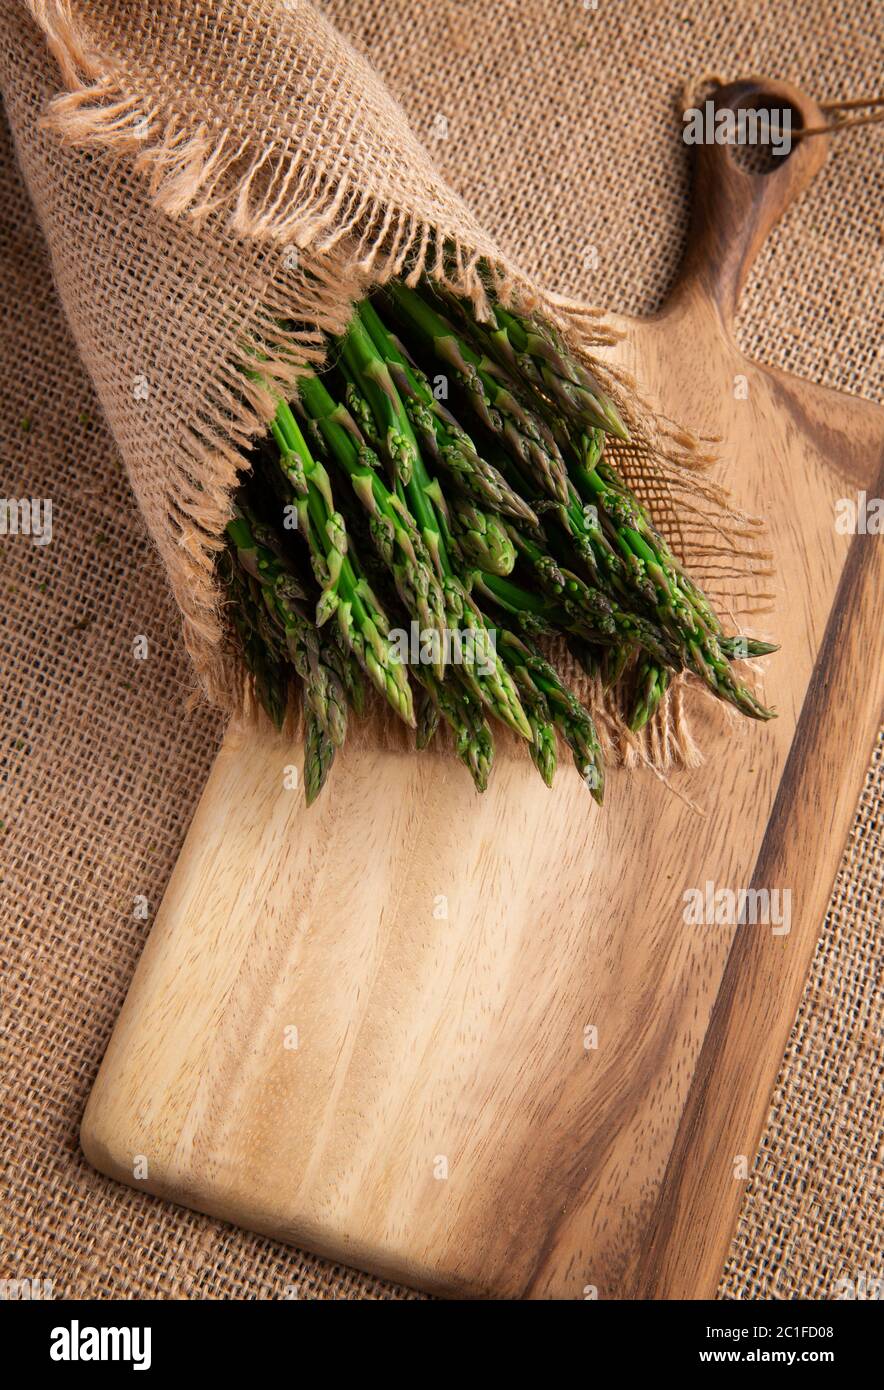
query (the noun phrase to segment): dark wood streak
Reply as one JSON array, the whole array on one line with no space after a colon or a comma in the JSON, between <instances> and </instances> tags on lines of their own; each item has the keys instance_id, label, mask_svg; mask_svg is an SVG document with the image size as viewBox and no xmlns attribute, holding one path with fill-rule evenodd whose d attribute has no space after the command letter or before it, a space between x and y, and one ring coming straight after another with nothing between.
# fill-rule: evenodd
<instances>
[{"instance_id":1,"label":"dark wood streak","mask_svg":"<svg viewBox=\"0 0 884 1390\"><path fill-rule=\"evenodd\" d=\"M698 1174L708 1127L726 1112L731 1120L735 1154L743 1136L721 1095L727 1062L738 1050L747 1026L746 1014L738 1009L739 990L751 971L756 974L759 952L770 948L759 944L758 927L747 926L737 929L671 1154L634 1287L626 1296L641 1299L714 1296L714 1284L705 1292L688 1293L673 1284L667 1268L675 1243L688 1227L705 1236L696 1209ZM864 609L872 622L878 612L865 590L873 580L884 536L857 536L852 542L765 834L756 860L751 887L758 890L783 881L782 867L790 861L790 839L802 799L813 786L813 773L821 752L820 733L831 720L837 725L839 687L856 674L849 666L857 635L850 626ZM759 1099L748 1083L741 1108L752 1127L752 1156L757 1152L775 1078ZM821 913L805 911L801 947L808 963L797 973L801 987L817 944L818 928ZM884 710L881 671L868 673L878 686L879 722ZM876 496L884 496L884 457L874 484ZM730 1240L730 1228L719 1220L708 1227ZM853 765L865 771L868 750L861 747ZM829 821L814 807L820 834L826 836ZM726 1245L719 1251L718 1271L726 1258ZM851 803L857 790L850 788Z\"/></svg>"},{"instance_id":2,"label":"dark wood streak","mask_svg":"<svg viewBox=\"0 0 884 1390\"><path fill-rule=\"evenodd\" d=\"M660 1058L669 1055L680 1024L680 1013L675 1008L662 1015L661 1026L657 1027L642 1049L640 1059L629 1069L630 1085L617 1091L606 1091L611 1102L600 1116L592 1113L598 1106L593 1096L580 1109L574 1119L573 1130L562 1143L563 1151L573 1145L571 1156L554 1188L545 1190L544 1197L550 1214L545 1226L545 1235L530 1271L517 1298L524 1299L543 1297L543 1280L550 1272L549 1267L560 1236L573 1220L573 1207L588 1205L605 1169L606 1159L612 1151L621 1128L634 1114L636 1106L658 1073ZM581 1141L581 1135L591 1135L589 1142Z\"/></svg>"},{"instance_id":3,"label":"dark wood streak","mask_svg":"<svg viewBox=\"0 0 884 1390\"><path fill-rule=\"evenodd\" d=\"M775 395L777 403L789 414L801 432L817 440L828 464L848 483L858 488L872 488L877 461L873 454L864 455L847 439L838 424L830 424L825 417L826 397L830 397L833 408L843 406L845 393L817 386L811 398L802 388L803 383L786 372L753 361L753 365L765 375ZM851 409L858 413L865 407L872 417L880 408L861 398L851 398ZM809 404L812 400L812 415Z\"/></svg>"}]
</instances>

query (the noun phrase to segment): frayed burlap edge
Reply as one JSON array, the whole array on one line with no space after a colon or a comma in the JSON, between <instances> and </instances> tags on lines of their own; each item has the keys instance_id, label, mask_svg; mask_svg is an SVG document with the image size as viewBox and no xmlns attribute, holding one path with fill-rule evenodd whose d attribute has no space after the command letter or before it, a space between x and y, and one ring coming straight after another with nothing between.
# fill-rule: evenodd
<instances>
[{"instance_id":1,"label":"frayed burlap edge","mask_svg":"<svg viewBox=\"0 0 884 1390\"><path fill-rule=\"evenodd\" d=\"M28 0L29 9L45 35L67 89L52 100L41 122L67 143L131 157L157 208L173 219L187 215L207 236L219 219L233 235L294 247L303 253L300 273L268 297L249 333L232 336L229 355L215 365L213 396L196 407L199 426L183 437L181 474L169 486L178 546L158 543L183 620L185 641L205 697L229 713L260 719L254 690L231 638L214 566L229 518L237 472L247 467L248 446L264 433L275 409L274 390L290 392L301 369L323 361L326 338L344 329L354 301L373 285L401 275L412 285L423 275L470 301L481 319L489 314L484 275L500 301L552 319L611 396L630 430L630 445L612 448L619 466L682 559L721 603L703 570L710 563L731 582L723 597L735 622L769 610L770 596L761 585L774 572L760 519L734 509L728 491L708 475L718 441L696 435L656 412L642 399L633 377L593 353L619 338L603 310L545 291L518 269L483 232L461 201L451 196L459 216L448 224L370 195L352 174L335 182L283 144L226 128L218 132L142 90L133 92L118 65L91 45L68 0ZM626 729L620 695L572 668L566 672L596 715L603 751L628 765L645 764L658 772L703 761L691 727L688 699L699 686L690 676L675 679L654 718L639 736ZM386 738L397 743L407 735L386 710L378 722ZM247 374L259 357L264 386Z\"/></svg>"}]
</instances>

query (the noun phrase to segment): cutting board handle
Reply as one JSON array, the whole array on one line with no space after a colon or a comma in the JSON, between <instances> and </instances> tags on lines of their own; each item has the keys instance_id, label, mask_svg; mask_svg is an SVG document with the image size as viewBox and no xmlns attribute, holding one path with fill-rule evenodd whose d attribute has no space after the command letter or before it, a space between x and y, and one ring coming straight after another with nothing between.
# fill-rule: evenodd
<instances>
[{"instance_id":1,"label":"cutting board handle","mask_svg":"<svg viewBox=\"0 0 884 1390\"><path fill-rule=\"evenodd\" d=\"M701 295L713 305L726 328L730 326L742 287L754 260L769 231L815 176L828 155L829 135L793 140L789 154L770 156L772 167L767 173L748 172L736 162L732 145L697 144L696 153L692 221L687 250L676 287L665 310L685 309ZM714 95L715 111L728 108L735 112L742 108L774 110L792 109L792 129L825 125L825 115L815 101L792 84L760 77L746 77L718 89Z\"/></svg>"}]
</instances>

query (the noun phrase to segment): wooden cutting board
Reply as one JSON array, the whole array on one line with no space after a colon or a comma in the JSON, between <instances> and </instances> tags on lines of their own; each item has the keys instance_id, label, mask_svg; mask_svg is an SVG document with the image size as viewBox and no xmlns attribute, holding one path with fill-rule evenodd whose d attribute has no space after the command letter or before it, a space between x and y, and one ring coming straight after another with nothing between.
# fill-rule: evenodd
<instances>
[{"instance_id":1,"label":"wooden cutting board","mask_svg":"<svg viewBox=\"0 0 884 1390\"><path fill-rule=\"evenodd\" d=\"M767 230L823 163L826 139L806 140L768 177L742 173L725 147L699 148L693 232L683 274L665 310L651 321L626 320L618 355L664 412L724 441L728 481L740 504L769 518L778 570L775 612L763 624L784 646L768 663L764 693L780 710L779 720L719 734L707 769L676 777L677 790L706 809L702 817L648 774L612 773L603 813L567 767L549 794L526 758L501 758L486 796L478 798L460 764L431 756L352 748L341 755L330 788L310 812L283 784L285 765L300 764L301 750L279 736L231 727L210 777L103 1063L82 1122L83 1151L100 1171L166 1198L417 1287L457 1296L705 1298L714 1294L884 703L884 640L880 618L884 538L835 531L836 498L884 495L884 410L745 360L731 342L731 318L742 281ZM710 883L790 891L790 928L685 925L684 891ZM761 80L737 85L720 102L763 92L763 105L790 103L808 125L823 121L817 106L791 87ZM746 375L748 399L734 398L736 375Z\"/></svg>"}]
</instances>

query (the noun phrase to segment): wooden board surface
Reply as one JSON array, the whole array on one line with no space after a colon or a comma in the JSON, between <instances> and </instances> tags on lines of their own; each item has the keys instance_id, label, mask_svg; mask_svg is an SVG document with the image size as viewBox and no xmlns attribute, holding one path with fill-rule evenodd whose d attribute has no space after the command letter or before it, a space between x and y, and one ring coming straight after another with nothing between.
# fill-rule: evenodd
<instances>
[{"instance_id":1,"label":"wooden board surface","mask_svg":"<svg viewBox=\"0 0 884 1390\"><path fill-rule=\"evenodd\" d=\"M826 151L818 139L799 146L782 169L764 179L737 172L726 148L700 148L695 223L684 273L666 309L651 322L625 321L620 356L666 413L725 441L729 484L742 504L769 517L778 570L775 612L763 624L784 646L768 664L764 692L781 712L775 723L735 727L709 769L678 775L678 790L706 809L702 817L648 774L612 773L603 813L564 770L549 794L526 759L502 759L482 799L459 766L435 756L346 748L331 789L308 813L282 777L301 752L280 736L231 728L206 788L92 1093L81 1132L90 1162L121 1181L400 1281L447 1294L516 1297L710 1297L714 1292L753 1157L884 702L884 640L876 607L884 578L881 538L837 534L834 503L862 488L884 496L884 411L746 361L733 346L729 324L742 280L769 226L815 172ZM684 891L710 883L790 892L789 928L686 925ZM817 124L818 110L791 87L763 85ZM748 377L748 398L734 397L735 375Z\"/></svg>"}]
</instances>

